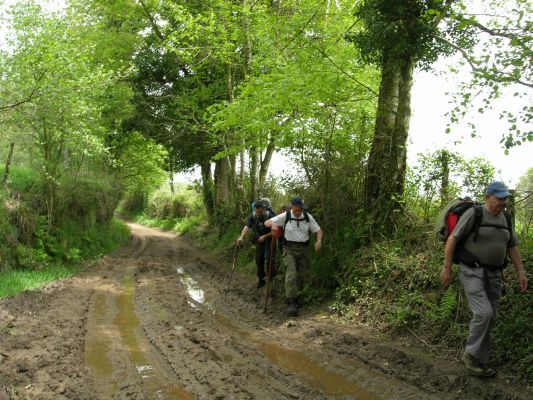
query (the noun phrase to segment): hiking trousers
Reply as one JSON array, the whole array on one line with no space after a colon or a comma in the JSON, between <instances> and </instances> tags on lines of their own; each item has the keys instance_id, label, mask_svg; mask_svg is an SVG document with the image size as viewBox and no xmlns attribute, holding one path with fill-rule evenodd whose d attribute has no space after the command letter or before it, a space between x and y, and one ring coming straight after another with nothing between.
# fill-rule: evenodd
<instances>
[{"instance_id":1,"label":"hiking trousers","mask_svg":"<svg viewBox=\"0 0 533 400\"><path fill-rule=\"evenodd\" d=\"M286 270L285 273L285 293L286 299L296 299L300 291L302 290L304 281L304 275L309 266L308 247L308 243L296 243L292 242L289 244L284 244L283 258Z\"/></svg>"},{"instance_id":2,"label":"hiking trousers","mask_svg":"<svg viewBox=\"0 0 533 400\"><path fill-rule=\"evenodd\" d=\"M261 281L265 280L265 277L268 272L269 264L270 251L272 240L269 236L266 240L261 243L259 242L256 243L256 252L255 257L257 272L258 279ZM273 255L273 264L275 261L275 252Z\"/></svg>"},{"instance_id":3,"label":"hiking trousers","mask_svg":"<svg viewBox=\"0 0 533 400\"><path fill-rule=\"evenodd\" d=\"M466 296L472 315L469 328L469 334L466 344L465 351L474 357L478 359L481 364L487 364L489 360L491 348L490 339L490 333L496 323L496 318L499 307L499 302L502 289L502 270L491 271L484 268L474 268L461 264L460 267L460 280L464 288Z\"/></svg>"}]
</instances>

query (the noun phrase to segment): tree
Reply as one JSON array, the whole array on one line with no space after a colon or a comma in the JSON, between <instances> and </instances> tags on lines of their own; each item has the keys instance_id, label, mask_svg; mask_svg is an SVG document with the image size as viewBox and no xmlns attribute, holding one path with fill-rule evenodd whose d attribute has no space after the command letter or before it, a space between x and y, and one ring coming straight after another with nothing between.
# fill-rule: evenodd
<instances>
[{"instance_id":1,"label":"tree","mask_svg":"<svg viewBox=\"0 0 533 400\"><path fill-rule=\"evenodd\" d=\"M68 19L58 15L45 13L36 5L30 1L17 4L13 9L13 25L15 29L12 41L12 51L8 58L10 74L3 81L1 86L17 88L16 92L23 93L27 87L35 88L36 94L29 100L12 109L3 119L6 124L17 128L22 135L29 135L33 140L39 156L34 162L38 162L37 169L42 171L44 186L46 211L49 230L53 227L58 181L64 170L78 171L85 157L98 157L104 153L103 147L97 137L99 126L99 104L95 99L110 82L110 76L89 61L90 44L77 35L78 32Z\"/></svg>"},{"instance_id":2,"label":"tree","mask_svg":"<svg viewBox=\"0 0 533 400\"><path fill-rule=\"evenodd\" d=\"M382 71L374 138L368 161L366 184L366 206L372 226L382 232L393 226L396 212L401 210L406 168L406 150L410 116L410 102L413 70L417 67L428 68L439 55L448 55L458 51L467 58L470 50L479 40L477 34L490 34L500 38L510 35L504 29L498 30L487 28L466 12L465 2L450 0L436 0L430 1L412 0L401 2L386 0L364 0L357 9L356 16L364 23L360 30L355 30L349 37L357 46L368 63L378 65ZM471 87L481 83L496 86L513 82L524 83L521 75L530 76L531 63L519 64L516 60L518 53L530 61L530 37L515 35L514 40L514 51L506 53L505 60L491 65L491 58L483 57L474 62L470 59L477 75ZM512 73L501 69L509 63L516 67ZM501 49L501 40L497 40L492 48ZM524 115L531 114L526 107ZM527 23L522 23L523 28L527 27ZM521 11L521 20L525 16ZM492 95L497 95L497 89Z\"/></svg>"},{"instance_id":3,"label":"tree","mask_svg":"<svg viewBox=\"0 0 533 400\"><path fill-rule=\"evenodd\" d=\"M287 176L295 174L298 178L298 188L314 192L316 201L331 210L329 200L336 197L334 188L343 188L345 193L350 193L350 200L360 192L357 182L361 174L355 171L360 170L368 148L369 131L372 127L377 76L375 69L358 65L357 51L342 39L353 23L348 11L351 2L324 3L320 1L311 1L304 4L296 2L277 3L263 13L254 15L254 34L257 39L250 76L236 89L234 101L216 105L211 108L215 127L233 131L237 137L234 146L227 150L236 153L243 147L262 151L266 161L273 149L285 151L299 166L298 171L287 171ZM335 185L342 177L355 180L349 184L350 190L343 184ZM261 187L265 175L259 174L258 182ZM350 171L349 178L340 171L347 172ZM271 26L280 27L272 31ZM348 158L353 165L346 164Z\"/></svg>"}]
</instances>

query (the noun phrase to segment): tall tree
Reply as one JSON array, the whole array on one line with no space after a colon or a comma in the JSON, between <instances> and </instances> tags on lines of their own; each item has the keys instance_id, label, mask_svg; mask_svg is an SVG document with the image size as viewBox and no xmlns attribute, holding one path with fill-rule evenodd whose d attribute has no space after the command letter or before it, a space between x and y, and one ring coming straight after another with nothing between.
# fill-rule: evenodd
<instances>
[{"instance_id":1,"label":"tall tree","mask_svg":"<svg viewBox=\"0 0 533 400\"><path fill-rule=\"evenodd\" d=\"M395 213L401 209L405 178L407 141L411 111L410 104L413 73L416 67L428 68L439 56L459 52L469 60L469 51L480 40L477 34L490 34L499 37L511 35L504 29L492 30L481 24L471 15L467 14L465 2L457 0L409 0L402 2L390 0L364 0L357 9L355 16L364 23L361 29L354 31L351 37L361 51L361 55L370 63L379 66L381 70L381 79L374 137L368 160L366 184L366 206L372 226L383 232L394 226ZM473 85L483 82L493 86L501 83L520 82L523 75L530 76L531 65L520 65L516 60L517 52L507 53L506 62L491 63L489 58L480 58L470 62L477 74ZM530 59L530 37L514 35L514 50ZM512 73L504 70L507 61L516 67ZM503 48L500 39L493 43L493 51Z\"/></svg>"}]
</instances>

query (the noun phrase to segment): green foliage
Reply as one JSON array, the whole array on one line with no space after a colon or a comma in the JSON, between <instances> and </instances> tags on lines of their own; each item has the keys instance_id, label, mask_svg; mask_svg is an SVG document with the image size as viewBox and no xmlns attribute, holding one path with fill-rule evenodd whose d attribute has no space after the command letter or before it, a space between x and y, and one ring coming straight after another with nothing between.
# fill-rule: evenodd
<instances>
[{"instance_id":1,"label":"green foliage","mask_svg":"<svg viewBox=\"0 0 533 400\"><path fill-rule=\"evenodd\" d=\"M52 281L69 278L77 272L76 268L71 266L58 265L55 265L36 270L5 269L0 271L0 298L5 297L12 296L26 290L31 290L39 288Z\"/></svg>"},{"instance_id":2,"label":"green foliage","mask_svg":"<svg viewBox=\"0 0 533 400\"><path fill-rule=\"evenodd\" d=\"M493 340L494 358L498 364L511 364L511 368L516 374L532 383L533 381L533 343L531 343L531 333L533 326L531 315L531 311L533 308L533 300L532 296L520 293L514 282L515 278L513 275L513 282L502 297L498 314L497 323L492 336Z\"/></svg>"},{"instance_id":3,"label":"green foliage","mask_svg":"<svg viewBox=\"0 0 533 400\"><path fill-rule=\"evenodd\" d=\"M476 110L479 115L488 112L494 113L494 105L504 98L504 105L498 117L505 123L501 133L501 145L507 150L514 146L524 145L533 140L533 133L531 126L533 115L533 108L531 100L531 91L533 79L533 65L531 61L533 38L531 34L531 19L527 17L533 12L532 1L512 0L504 2L497 0L486 1L486 9L492 11L484 13L473 12L470 8L474 3L464 2L457 2L462 8L456 7L449 19L449 25L452 29L448 30L444 43L453 51L462 54L462 63L470 68L471 75L468 79L458 82L458 89L454 96L455 107L450 113L450 125L467 121L469 111ZM478 132L476 124L471 118L468 123L470 136L482 136L483 132ZM455 40L457 36L470 38L469 42ZM511 98L515 105L511 110L507 105Z\"/></svg>"},{"instance_id":4,"label":"green foliage","mask_svg":"<svg viewBox=\"0 0 533 400\"><path fill-rule=\"evenodd\" d=\"M75 220L65 224L58 230L57 234L60 251L60 259L65 263L75 263L81 260L91 260L97 258L126 243L130 240L131 234L128 227L122 221L115 219L110 220L112 221L102 222L87 229L83 229Z\"/></svg>"},{"instance_id":5,"label":"green foliage","mask_svg":"<svg viewBox=\"0 0 533 400\"><path fill-rule=\"evenodd\" d=\"M177 193L172 194L165 190L158 190L149 195L144 212L148 217L161 219L174 218L180 218L194 214L199 215L203 210L203 206L201 200L196 192L188 188L185 187L177 189Z\"/></svg>"},{"instance_id":6,"label":"green foliage","mask_svg":"<svg viewBox=\"0 0 533 400\"><path fill-rule=\"evenodd\" d=\"M133 194L139 191L146 193L150 193L159 187L165 180L167 175L164 169L164 162L167 152L162 146L157 144L154 140L146 138L138 132L134 132L120 139L120 152L117 151L116 171L124 187L127 194Z\"/></svg>"},{"instance_id":7,"label":"green foliage","mask_svg":"<svg viewBox=\"0 0 533 400\"><path fill-rule=\"evenodd\" d=\"M446 11L443 7L444 1L432 1L410 0L399 2L387 0L367 0L361 2L357 8L355 14L357 18L364 22L364 27L354 30L349 36L352 41L356 43L364 60L379 65L383 60L383 52L391 53L393 58L400 58L407 55L417 60L422 59L429 63L438 57L438 53L432 51L433 39L438 32L436 23Z\"/></svg>"},{"instance_id":8,"label":"green foliage","mask_svg":"<svg viewBox=\"0 0 533 400\"><path fill-rule=\"evenodd\" d=\"M136 222L149 226L174 231L179 235L183 235L194 230L206 222L207 216L202 201L201 197L195 189L184 185L177 185L177 193L171 194L165 185L149 195L148 194L146 201L140 201L141 196L137 195L135 200L128 198L122 203L122 211L128 210L134 218ZM131 209L132 205L138 207L137 209ZM135 205L133 201L138 201Z\"/></svg>"},{"instance_id":9,"label":"green foliage","mask_svg":"<svg viewBox=\"0 0 533 400\"><path fill-rule=\"evenodd\" d=\"M516 187L516 192L514 200L514 208L516 213L515 224L515 229L521 239L521 243L520 246L524 254L530 254L533 247L533 175L533 168L529 168L527 172L520 179Z\"/></svg>"},{"instance_id":10,"label":"green foliage","mask_svg":"<svg viewBox=\"0 0 533 400\"><path fill-rule=\"evenodd\" d=\"M441 321L441 322L450 318L456 309L457 305L457 288L454 286L449 286L443 294L439 305L429 302L424 303L429 308L426 314L432 321Z\"/></svg>"},{"instance_id":11,"label":"green foliage","mask_svg":"<svg viewBox=\"0 0 533 400\"><path fill-rule=\"evenodd\" d=\"M419 154L416 165L408 170L405 191L406 206L427 222L433 222L445 203L456 197L468 196L484 203L484 190L489 182L493 180L495 170L488 160L481 158L468 159L452 153L448 150L443 149L429 154Z\"/></svg>"}]
</instances>

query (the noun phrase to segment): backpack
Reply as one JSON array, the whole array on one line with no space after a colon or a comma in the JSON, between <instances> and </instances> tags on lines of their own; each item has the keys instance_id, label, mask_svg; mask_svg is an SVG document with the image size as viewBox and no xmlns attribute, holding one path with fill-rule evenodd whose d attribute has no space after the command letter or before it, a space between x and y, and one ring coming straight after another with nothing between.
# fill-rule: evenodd
<instances>
[{"instance_id":1,"label":"backpack","mask_svg":"<svg viewBox=\"0 0 533 400\"><path fill-rule=\"evenodd\" d=\"M261 223L269 219L274 217L276 215L271 206L271 201L267 198L262 198L252 203L252 215L254 222L254 229L257 233L261 228ZM255 213L256 209L259 205L266 211L263 217L263 221L260 220Z\"/></svg>"},{"instance_id":2,"label":"backpack","mask_svg":"<svg viewBox=\"0 0 533 400\"><path fill-rule=\"evenodd\" d=\"M306 211L302 211L303 217L304 218L292 218L291 211L291 209L290 209L286 211L286 217L282 232L282 236L285 241L285 235L286 227L289 221L292 220L299 222L300 221L306 221L308 224L310 221L309 217Z\"/></svg>"},{"instance_id":3,"label":"backpack","mask_svg":"<svg viewBox=\"0 0 533 400\"><path fill-rule=\"evenodd\" d=\"M262 198L258 200L253 202L252 201L251 207L252 211L252 215L255 215L256 207L260 204L263 208L267 210L269 214L275 214L274 210L272 209L272 205L270 199L266 198Z\"/></svg>"},{"instance_id":4,"label":"backpack","mask_svg":"<svg viewBox=\"0 0 533 400\"><path fill-rule=\"evenodd\" d=\"M446 242L450 234L451 234L460 218L465 211L474 206L480 205L480 203L475 202L468 197L463 198L458 198L453 200L446 204L446 205L440 213L434 228L434 234L439 241ZM481 216L476 213L475 220Z\"/></svg>"},{"instance_id":5,"label":"backpack","mask_svg":"<svg viewBox=\"0 0 533 400\"><path fill-rule=\"evenodd\" d=\"M512 218L509 212L504 209L504 215L507 223L506 227L489 224L482 224L483 209L483 205L467 197L451 200L444 208L440 214L435 226L434 232L437 239L445 243L457 224L461 216L469 209L474 207L474 221L472 230L462 241L458 242L453 257L453 262L456 264L463 263L470 266L483 267L490 269L502 269L507 265L507 261L501 266L495 266L481 265L479 258L464 248L464 242L470 235L474 234L473 241L476 241L478 233L480 227L492 227L509 230L510 234L509 243L512 239L513 230L512 227Z\"/></svg>"}]
</instances>

